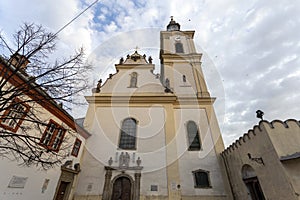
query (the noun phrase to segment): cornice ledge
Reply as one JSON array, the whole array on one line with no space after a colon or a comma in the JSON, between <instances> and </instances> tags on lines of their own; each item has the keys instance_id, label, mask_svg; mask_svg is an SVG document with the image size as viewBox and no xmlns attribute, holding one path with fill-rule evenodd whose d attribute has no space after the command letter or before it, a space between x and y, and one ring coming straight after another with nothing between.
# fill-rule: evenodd
<instances>
[{"instance_id":1,"label":"cornice ledge","mask_svg":"<svg viewBox=\"0 0 300 200\"><path fill-rule=\"evenodd\" d=\"M128 105L128 102L133 103L171 103L176 102L177 97L175 95L171 95L167 94L168 95L150 94L146 94L130 96L126 95L114 95L108 94L106 95L104 94L100 95L94 96L87 96L85 97L89 104L90 103L127 103Z\"/></svg>"},{"instance_id":2,"label":"cornice ledge","mask_svg":"<svg viewBox=\"0 0 300 200\"><path fill-rule=\"evenodd\" d=\"M175 53L165 52L167 53L162 53L162 55L165 59L165 57L170 57L174 58L172 57L187 58L196 57L200 57L204 54L200 53L191 53L187 54L183 53Z\"/></svg>"},{"instance_id":3,"label":"cornice ledge","mask_svg":"<svg viewBox=\"0 0 300 200\"><path fill-rule=\"evenodd\" d=\"M116 70L123 69L134 69L138 67L142 69L154 69L154 64L115 64L115 65Z\"/></svg>"},{"instance_id":4,"label":"cornice ledge","mask_svg":"<svg viewBox=\"0 0 300 200\"><path fill-rule=\"evenodd\" d=\"M203 97L199 98L193 97L178 97L177 102L177 104L187 104L189 105L194 104L211 105L215 102L216 98L214 97Z\"/></svg>"}]
</instances>

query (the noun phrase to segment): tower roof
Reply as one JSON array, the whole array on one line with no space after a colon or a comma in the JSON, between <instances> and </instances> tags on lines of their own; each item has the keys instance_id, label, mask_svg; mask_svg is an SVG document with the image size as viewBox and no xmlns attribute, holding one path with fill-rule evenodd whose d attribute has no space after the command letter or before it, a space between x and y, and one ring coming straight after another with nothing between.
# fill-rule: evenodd
<instances>
[{"instance_id":1,"label":"tower roof","mask_svg":"<svg viewBox=\"0 0 300 200\"><path fill-rule=\"evenodd\" d=\"M177 21L173 20L173 16L171 16L171 19L168 25L167 26L167 31L180 31L180 24L178 23L175 22Z\"/></svg>"}]
</instances>

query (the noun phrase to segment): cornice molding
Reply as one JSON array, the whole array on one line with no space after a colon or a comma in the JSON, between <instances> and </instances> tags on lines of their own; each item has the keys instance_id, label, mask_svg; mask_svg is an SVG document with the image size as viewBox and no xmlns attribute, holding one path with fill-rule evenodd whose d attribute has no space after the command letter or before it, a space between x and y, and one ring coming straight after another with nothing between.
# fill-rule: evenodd
<instances>
[{"instance_id":1,"label":"cornice molding","mask_svg":"<svg viewBox=\"0 0 300 200\"><path fill-rule=\"evenodd\" d=\"M107 94L100 94L102 95L92 96L87 96L85 97L88 103L96 103L94 104L103 103L118 103L122 104L127 103L125 104L132 103L145 103L149 104L150 103L154 104L161 103L172 103L176 101L177 97L173 95L162 95L150 94L136 95L132 96L124 95L118 94L120 95L113 94L115 95Z\"/></svg>"},{"instance_id":2,"label":"cornice molding","mask_svg":"<svg viewBox=\"0 0 300 200\"><path fill-rule=\"evenodd\" d=\"M201 63L200 61L202 56L202 54L198 53L183 54L167 53L163 53L160 55L161 57L164 61L165 62L172 62L180 60L196 63L196 62Z\"/></svg>"},{"instance_id":3,"label":"cornice molding","mask_svg":"<svg viewBox=\"0 0 300 200\"><path fill-rule=\"evenodd\" d=\"M206 97L201 98L193 97L184 97L178 98L177 96L173 95L165 95L147 94L130 96L126 95L118 95L104 94L100 94L102 95L92 96L87 96L85 97L88 103L97 104L126 104L127 107L129 103L130 104L136 104L134 103L143 104L173 104L173 105L178 107L188 105L212 105L214 102L216 98Z\"/></svg>"},{"instance_id":4,"label":"cornice molding","mask_svg":"<svg viewBox=\"0 0 300 200\"><path fill-rule=\"evenodd\" d=\"M116 70L127 69L135 69L139 68L140 69L147 69L154 70L154 66L155 68L154 64L129 64L131 65L127 64L115 64L115 66Z\"/></svg>"},{"instance_id":5,"label":"cornice molding","mask_svg":"<svg viewBox=\"0 0 300 200\"><path fill-rule=\"evenodd\" d=\"M185 31L161 31L160 33L162 38L163 35L164 38L169 37L175 35L181 34L186 35L192 39L194 38L194 33L196 32L192 30L189 30Z\"/></svg>"}]
</instances>

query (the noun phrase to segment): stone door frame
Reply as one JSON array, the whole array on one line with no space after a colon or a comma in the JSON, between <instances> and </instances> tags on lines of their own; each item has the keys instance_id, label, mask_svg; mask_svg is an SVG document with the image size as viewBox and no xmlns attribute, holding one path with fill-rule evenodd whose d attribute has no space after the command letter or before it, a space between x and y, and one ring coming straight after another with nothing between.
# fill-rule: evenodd
<instances>
[{"instance_id":1,"label":"stone door frame","mask_svg":"<svg viewBox=\"0 0 300 200\"><path fill-rule=\"evenodd\" d=\"M72 188L74 183L75 177L80 171L80 169L74 170L64 166L61 166L61 174L59 179L57 185L55 193L53 200L57 200L56 199L58 195L59 189L62 182L64 182L69 183L66 189L66 191L64 196L64 200L68 200L71 193Z\"/></svg>"},{"instance_id":2,"label":"stone door frame","mask_svg":"<svg viewBox=\"0 0 300 200\"><path fill-rule=\"evenodd\" d=\"M111 180L110 187L110 192L109 190L110 195L110 199L112 198L114 185L116 180L123 177L126 178L128 178L130 182L131 186L130 187L130 199L134 199L134 194L135 182L130 175L123 173L121 174L120 174L116 176Z\"/></svg>"},{"instance_id":3,"label":"stone door frame","mask_svg":"<svg viewBox=\"0 0 300 200\"><path fill-rule=\"evenodd\" d=\"M133 179L133 177L126 173L124 169L120 170L120 174L116 175L112 180L112 171L115 170L119 170L119 168L115 168L109 167L106 166L105 169L106 170L105 179L102 196L102 200L111 200L112 196L113 188L113 186L115 182L118 178L125 177L129 179L131 184L131 199L134 200L139 200L140 198L140 184L141 172L139 167L139 170L135 170L134 177Z\"/></svg>"}]
</instances>

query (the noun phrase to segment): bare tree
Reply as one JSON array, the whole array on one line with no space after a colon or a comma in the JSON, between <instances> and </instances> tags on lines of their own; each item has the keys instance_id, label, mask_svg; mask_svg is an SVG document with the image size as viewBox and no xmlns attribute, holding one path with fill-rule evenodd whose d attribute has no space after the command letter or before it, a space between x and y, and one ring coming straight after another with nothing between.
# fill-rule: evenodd
<instances>
[{"instance_id":1,"label":"bare tree","mask_svg":"<svg viewBox=\"0 0 300 200\"><path fill-rule=\"evenodd\" d=\"M71 116L61 108L64 103L64 108L69 109L71 105L80 105L80 102L76 100L75 95L81 95L89 86L87 80L87 74L92 67L84 62L84 53L82 49L78 50L74 54L67 58L50 62L49 56L55 51L57 38L55 34L49 32L43 27L38 25L25 23L13 36L13 42L6 39L4 35L0 34L0 49L2 49L0 60L0 149L0 156L18 161L19 164L27 166L35 165L47 169L59 164L69 155L72 144L67 140L74 135L75 125L61 126L52 127L54 132L61 131L64 136L63 142L59 141L55 144L55 141L51 141L53 147L49 147L44 141L48 138L42 138L46 129L50 129L49 124L49 110L53 112L59 112L71 119ZM10 55L6 55L2 52L10 52Z\"/></svg>"}]
</instances>

